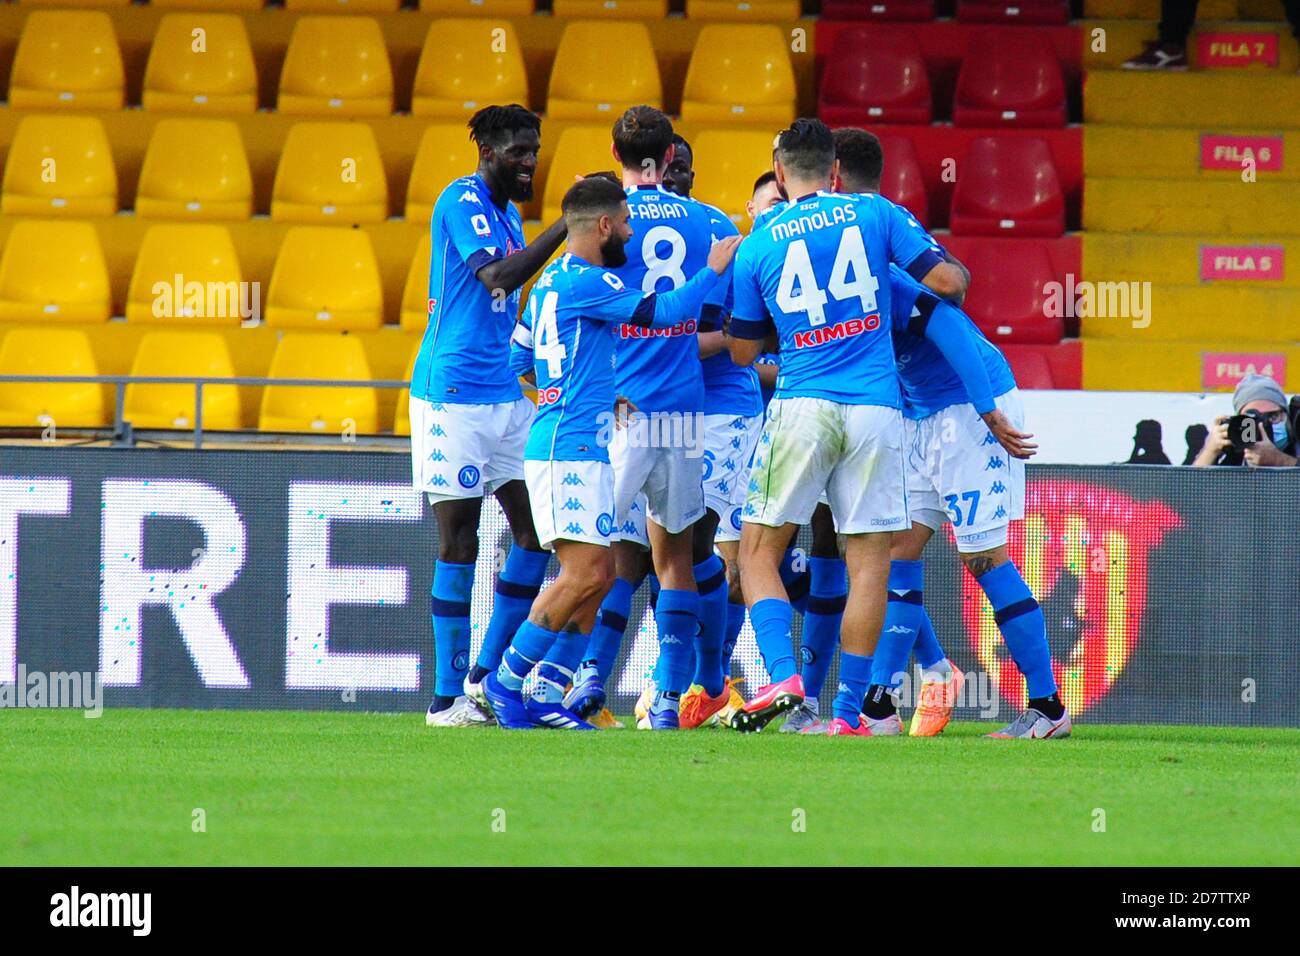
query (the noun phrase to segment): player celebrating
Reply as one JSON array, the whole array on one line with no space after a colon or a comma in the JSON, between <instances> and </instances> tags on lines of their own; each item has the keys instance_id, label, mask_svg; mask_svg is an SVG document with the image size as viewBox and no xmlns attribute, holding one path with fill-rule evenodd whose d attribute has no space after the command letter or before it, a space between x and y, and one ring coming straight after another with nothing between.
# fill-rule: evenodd
<instances>
[{"instance_id":1,"label":"player celebrating","mask_svg":"<svg viewBox=\"0 0 1300 956\"><path fill-rule=\"evenodd\" d=\"M554 547L562 570L554 583L539 595L507 650L497 671L484 679L482 691L502 728L595 729L563 706L562 697L573 670L561 662L575 660L587 646L596 611L614 576L608 542L614 529L615 479L605 436L615 401L614 355L617 337L629 328L673 328L693 316L729 266L739 238L719 242L708 254L707 263L676 289L665 293L626 287L613 270L627 262L625 246L632 237L627 199L619 185L594 176L572 186L562 205L569 232L566 254L546 269L530 293L526 317L516 334L517 344L532 351L539 397L538 412L525 449L527 485L541 544ZM521 697L524 680L542 657L534 694L527 702Z\"/></svg>"},{"instance_id":2,"label":"player celebrating","mask_svg":"<svg viewBox=\"0 0 1300 956\"><path fill-rule=\"evenodd\" d=\"M798 526L808 521L823 489L845 540L850 589L843 617L840 685L828 733L866 735L858 716L870 677L870 657L883 621L890 532L907 526L902 447L901 399L888 332L890 290L887 275L872 273L892 262L924 276L941 259L897 207L878 197L829 194L838 170L832 131L817 119L799 119L779 136L775 173L792 200L747 241L737 258L730 350L736 364L751 365L773 329L779 337L781 373L755 460L745 509L740 554L742 582L761 653L771 679L732 721L737 730L752 731L804 700L804 686L796 670L791 637L792 610L779 573L780 560Z\"/></svg>"},{"instance_id":3,"label":"player celebrating","mask_svg":"<svg viewBox=\"0 0 1300 956\"><path fill-rule=\"evenodd\" d=\"M431 220L432 249L429 284L429 319L413 371L410 394L413 481L432 503L439 529L439 554L432 587L432 615L436 660L435 696L425 719L430 726L468 726L489 721L476 698L480 678L498 663L504 646L521 623L543 580L549 556L538 544L523 480L523 450L534 411L509 366L509 340L518 310L520 287L544 264L564 238L564 223L556 223L525 248L517 202L531 199L540 141L538 116L517 105L487 107L474 114L467 125L480 153L477 173L454 181L438 197ZM476 669L469 674L470 614L482 499L494 493L510 524L514 542L498 578L493 612Z\"/></svg>"}]
</instances>

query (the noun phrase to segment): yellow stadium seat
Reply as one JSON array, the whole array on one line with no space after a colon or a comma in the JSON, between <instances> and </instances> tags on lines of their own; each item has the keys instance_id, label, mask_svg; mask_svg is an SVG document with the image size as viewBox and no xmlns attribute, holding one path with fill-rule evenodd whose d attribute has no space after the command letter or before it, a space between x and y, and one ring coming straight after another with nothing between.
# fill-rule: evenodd
<instances>
[{"instance_id":1,"label":"yellow stadium seat","mask_svg":"<svg viewBox=\"0 0 1300 956\"><path fill-rule=\"evenodd\" d=\"M700 30L688 68L683 95L681 119L692 124L746 124L770 127L787 125L795 115L796 89L787 36L777 26L752 24L708 24Z\"/></svg>"},{"instance_id":2,"label":"yellow stadium seat","mask_svg":"<svg viewBox=\"0 0 1300 956\"><path fill-rule=\"evenodd\" d=\"M23 220L13 226L0 259L0 320L52 322L102 322L109 318L111 310L109 275L98 237L90 223L59 220Z\"/></svg>"},{"instance_id":3,"label":"yellow stadium seat","mask_svg":"<svg viewBox=\"0 0 1300 956\"><path fill-rule=\"evenodd\" d=\"M688 19L702 21L732 21L770 23L799 20L803 8L800 0L686 0L686 15Z\"/></svg>"},{"instance_id":4,"label":"yellow stadium seat","mask_svg":"<svg viewBox=\"0 0 1300 956\"><path fill-rule=\"evenodd\" d=\"M426 328L428 320L428 285L432 242L430 234L426 232L417 245L409 267L403 293L400 314L400 325L403 330L422 331Z\"/></svg>"},{"instance_id":5,"label":"yellow stadium seat","mask_svg":"<svg viewBox=\"0 0 1300 956\"><path fill-rule=\"evenodd\" d=\"M662 107L662 90L657 63L649 32L644 24L618 21L575 21L566 26L560 41L551 75L547 104L547 119L579 120L587 122L612 121L628 107L639 104Z\"/></svg>"},{"instance_id":6,"label":"yellow stadium seat","mask_svg":"<svg viewBox=\"0 0 1300 956\"><path fill-rule=\"evenodd\" d=\"M268 386L263 391L259 427L261 431L344 432L350 428L353 433L375 433L378 429L378 403L376 391L370 387ZM280 341L273 356L268 378L304 378L338 380L370 380L371 372L360 340L353 336L303 333L288 333Z\"/></svg>"},{"instance_id":7,"label":"yellow stadium seat","mask_svg":"<svg viewBox=\"0 0 1300 956\"><path fill-rule=\"evenodd\" d=\"M217 4L217 0L150 0L150 7L173 10L196 10L211 11ZM220 8L224 10L237 11L261 10L266 4L264 0L219 0Z\"/></svg>"},{"instance_id":8,"label":"yellow stadium seat","mask_svg":"<svg viewBox=\"0 0 1300 956\"><path fill-rule=\"evenodd\" d=\"M409 389L400 392L397 400L393 433L399 436L410 436ZM419 353L419 342L408 359L404 377L409 382L413 375L414 366Z\"/></svg>"},{"instance_id":9,"label":"yellow stadium seat","mask_svg":"<svg viewBox=\"0 0 1300 956\"><path fill-rule=\"evenodd\" d=\"M46 383L0 383L0 426L13 427L55 427L55 436L59 427L97 427L108 423L103 386L92 383L50 384ZM0 346L0 375L75 375L92 376L100 374L86 332L72 329L16 328L4 334Z\"/></svg>"},{"instance_id":10,"label":"yellow stadium seat","mask_svg":"<svg viewBox=\"0 0 1300 956\"><path fill-rule=\"evenodd\" d=\"M478 148L468 137L465 127L458 124L436 124L427 127L422 135L413 164L407 194L405 217L408 221L428 223L439 194L454 179L473 174L478 164Z\"/></svg>"},{"instance_id":11,"label":"yellow stadium seat","mask_svg":"<svg viewBox=\"0 0 1300 956\"><path fill-rule=\"evenodd\" d=\"M244 286L241 265L229 231L222 225L203 223L168 223L149 226L141 242L128 288L126 311L127 322L176 323L187 325L239 325L242 320L260 318L260 302L254 302L254 285Z\"/></svg>"},{"instance_id":12,"label":"yellow stadium seat","mask_svg":"<svg viewBox=\"0 0 1300 956\"><path fill-rule=\"evenodd\" d=\"M402 0L284 0L285 9L292 12L325 13L360 13L364 14L379 13L395 13L399 8Z\"/></svg>"},{"instance_id":13,"label":"yellow stadium seat","mask_svg":"<svg viewBox=\"0 0 1300 956\"><path fill-rule=\"evenodd\" d=\"M746 219L745 203L752 197L752 185L759 175L772 168L773 134L768 131L743 130L711 130L700 133L693 140L695 177L693 196L702 201L717 206L739 225Z\"/></svg>"},{"instance_id":14,"label":"yellow stadium seat","mask_svg":"<svg viewBox=\"0 0 1300 956\"><path fill-rule=\"evenodd\" d=\"M377 20L369 17L302 16L295 24L286 53L281 75L277 108L282 114L303 115L360 116L388 115L393 111L393 79L385 42Z\"/></svg>"},{"instance_id":15,"label":"yellow stadium seat","mask_svg":"<svg viewBox=\"0 0 1300 956\"><path fill-rule=\"evenodd\" d=\"M419 0L419 9L421 13L452 17L475 16L498 18L530 17L535 11L535 0Z\"/></svg>"},{"instance_id":16,"label":"yellow stadium seat","mask_svg":"<svg viewBox=\"0 0 1300 956\"><path fill-rule=\"evenodd\" d=\"M104 127L97 117L64 115L46 116L24 116L15 131L8 155L0 195L0 212L6 215L29 215L109 216L117 211L117 175Z\"/></svg>"},{"instance_id":17,"label":"yellow stadium seat","mask_svg":"<svg viewBox=\"0 0 1300 956\"><path fill-rule=\"evenodd\" d=\"M271 217L276 222L317 222L340 224L383 221L388 215L388 195L385 174L375 137L369 125L364 123L299 123L291 127L282 150L272 190Z\"/></svg>"},{"instance_id":18,"label":"yellow stadium seat","mask_svg":"<svg viewBox=\"0 0 1300 956\"><path fill-rule=\"evenodd\" d=\"M248 219L253 213L253 190L250 170L238 125L232 120L212 119L169 118L159 120L150 139L141 170L134 212L142 219L181 219L236 220Z\"/></svg>"},{"instance_id":19,"label":"yellow stadium seat","mask_svg":"<svg viewBox=\"0 0 1300 956\"><path fill-rule=\"evenodd\" d=\"M9 106L19 109L115 110L123 108L125 95L123 63L111 19L106 12L87 10L35 10L27 16L14 58L9 89Z\"/></svg>"},{"instance_id":20,"label":"yellow stadium seat","mask_svg":"<svg viewBox=\"0 0 1300 956\"><path fill-rule=\"evenodd\" d=\"M140 339L130 372L131 376L181 376L227 378L236 376L224 338L215 332L160 330L149 332ZM138 429L193 429L195 425L195 386L191 384L129 384L124 391L123 417ZM202 422L204 430L232 430L241 427L238 388L233 385L205 385L202 390Z\"/></svg>"},{"instance_id":21,"label":"yellow stadium seat","mask_svg":"<svg viewBox=\"0 0 1300 956\"><path fill-rule=\"evenodd\" d=\"M543 195L543 221L550 224L561 216L561 202L568 189L574 185L575 177L599 170L612 170L616 164L611 153L611 126L573 126L565 129L560 135L554 154L550 157Z\"/></svg>"},{"instance_id":22,"label":"yellow stadium seat","mask_svg":"<svg viewBox=\"0 0 1300 956\"><path fill-rule=\"evenodd\" d=\"M664 19L668 12L668 0L553 0L552 11L555 18L625 19L647 21Z\"/></svg>"},{"instance_id":23,"label":"yellow stadium seat","mask_svg":"<svg viewBox=\"0 0 1300 956\"><path fill-rule=\"evenodd\" d=\"M438 119L465 119L487 104L528 103L528 89L522 47L510 22L502 20L474 19L433 20L428 30L413 85L412 113L416 116Z\"/></svg>"},{"instance_id":24,"label":"yellow stadium seat","mask_svg":"<svg viewBox=\"0 0 1300 956\"><path fill-rule=\"evenodd\" d=\"M151 48L145 74L142 101L144 109L171 112L250 113L257 109L258 79L246 28L241 17L227 14L177 13L161 17Z\"/></svg>"},{"instance_id":25,"label":"yellow stadium seat","mask_svg":"<svg viewBox=\"0 0 1300 956\"><path fill-rule=\"evenodd\" d=\"M291 228L285 235L273 270L264 313L269 325L282 327L356 329L376 329L382 324L383 310L382 288L378 265L369 236L364 231L310 226Z\"/></svg>"}]
</instances>

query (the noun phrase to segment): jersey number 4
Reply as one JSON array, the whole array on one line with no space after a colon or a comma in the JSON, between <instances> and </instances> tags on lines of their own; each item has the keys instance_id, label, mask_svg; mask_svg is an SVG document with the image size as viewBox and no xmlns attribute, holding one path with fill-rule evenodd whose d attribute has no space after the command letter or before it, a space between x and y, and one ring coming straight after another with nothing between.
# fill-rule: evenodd
<instances>
[{"instance_id":1,"label":"jersey number 4","mask_svg":"<svg viewBox=\"0 0 1300 956\"><path fill-rule=\"evenodd\" d=\"M776 305L786 314L805 312L811 326L817 326L826 323L825 308L829 295L840 301L858 297L864 316L877 310L876 295L880 283L871 273L861 229L855 226L843 229L825 292L818 286L807 244L803 239L794 240L788 247L776 294Z\"/></svg>"},{"instance_id":2,"label":"jersey number 4","mask_svg":"<svg viewBox=\"0 0 1300 956\"><path fill-rule=\"evenodd\" d=\"M557 323L557 314L558 292L549 290L542 298L539 313L535 296L532 301L532 325L534 333L534 355L536 361L545 361L547 370L547 379L553 381L563 374L563 362L567 354L566 349L558 334Z\"/></svg>"}]
</instances>

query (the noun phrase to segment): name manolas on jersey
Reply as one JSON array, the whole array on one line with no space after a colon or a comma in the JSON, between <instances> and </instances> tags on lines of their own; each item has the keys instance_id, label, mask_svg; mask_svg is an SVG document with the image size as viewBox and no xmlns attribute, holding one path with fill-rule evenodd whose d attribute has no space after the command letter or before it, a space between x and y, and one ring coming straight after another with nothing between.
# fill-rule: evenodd
<instances>
[{"instance_id":1,"label":"name manolas on jersey","mask_svg":"<svg viewBox=\"0 0 1300 956\"><path fill-rule=\"evenodd\" d=\"M869 404L901 408L902 401L891 338L891 289L888 271L890 262L923 275L943 259L927 236L901 208L874 194L837 194L818 191L789 203L764 219L741 246L735 261L732 335L758 340L776 329L781 355L776 397L816 397L844 404Z\"/></svg>"},{"instance_id":2,"label":"name manolas on jersey","mask_svg":"<svg viewBox=\"0 0 1300 956\"><path fill-rule=\"evenodd\" d=\"M474 404L488 404L516 401L522 393L515 374L511 371L508 345L520 304L519 290L504 298L495 297L475 276L482 267L524 248L522 220L518 209L510 202L504 210L494 204L485 181L478 174L453 181L437 198L430 223L432 244L428 298L429 319L412 374L411 396L429 401Z\"/></svg>"},{"instance_id":3,"label":"name manolas on jersey","mask_svg":"<svg viewBox=\"0 0 1300 956\"><path fill-rule=\"evenodd\" d=\"M628 289L662 293L678 289L707 264L708 253L715 238L722 238L708 206L693 199L680 197L656 183L626 188L632 236L626 247L627 262L614 271ZM667 329L651 329L625 324L616 331L617 343L615 385L618 394L628 397L642 412L702 412L704 405L704 384L697 337L698 315ZM728 272L709 295L701 311L723 307L731 276Z\"/></svg>"}]
</instances>

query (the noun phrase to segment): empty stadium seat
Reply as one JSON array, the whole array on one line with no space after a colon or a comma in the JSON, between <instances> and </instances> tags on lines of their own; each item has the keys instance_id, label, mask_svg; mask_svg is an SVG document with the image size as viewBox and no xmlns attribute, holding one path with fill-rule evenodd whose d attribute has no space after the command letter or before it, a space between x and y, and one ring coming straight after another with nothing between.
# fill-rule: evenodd
<instances>
[{"instance_id":1,"label":"empty stadium seat","mask_svg":"<svg viewBox=\"0 0 1300 956\"><path fill-rule=\"evenodd\" d=\"M974 278L963 308L992 342L1055 343L1060 341L1064 332L1063 318L1045 316L1048 295L1044 285L1062 280L1055 270L1046 243L1024 240L986 239L951 240L948 248L970 271Z\"/></svg>"},{"instance_id":2,"label":"empty stadium seat","mask_svg":"<svg viewBox=\"0 0 1300 956\"><path fill-rule=\"evenodd\" d=\"M534 0L419 0L418 5L420 12L450 17L475 16L498 18L510 18L531 16L536 6Z\"/></svg>"},{"instance_id":3,"label":"empty stadium seat","mask_svg":"<svg viewBox=\"0 0 1300 956\"><path fill-rule=\"evenodd\" d=\"M959 161L957 179L952 198L950 228L955 234L1051 237L1062 236L1065 226L1064 197L1048 144L1042 138L990 137L972 140L965 157Z\"/></svg>"},{"instance_id":4,"label":"empty stadium seat","mask_svg":"<svg viewBox=\"0 0 1300 956\"><path fill-rule=\"evenodd\" d=\"M9 87L9 105L18 109L51 109L110 110L122 108L125 96L123 63L111 19L106 12L89 10L35 10L27 16L14 58Z\"/></svg>"},{"instance_id":5,"label":"empty stadium seat","mask_svg":"<svg viewBox=\"0 0 1300 956\"><path fill-rule=\"evenodd\" d=\"M1009 364L1018 387L1023 390L1048 390L1057 388L1050 361L1042 351L1029 347L1016 346L1010 343L1000 343L1001 348Z\"/></svg>"},{"instance_id":6,"label":"empty stadium seat","mask_svg":"<svg viewBox=\"0 0 1300 956\"><path fill-rule=\"evenodd\" d=\"M272 192L271 217L274 221L343 223L378 222L388 217L388 195L385 174L377 144L370 126L364 123L297 123L289 130L277 168Z\"/></svg>"},{"instance_id":7,"label":"empty stadium seat","mask_svg":"<svg viewBox=\"0 0 1300 956\"><path fill-rule=\"evenodd\" d=\"M404 287L400 313L400 325L403 330L422 331L427 327L429 313L428 298L430 263L432 242L430 233L426 233L417 245L409 267Z\"/></svg>"},{"instance_id":8,"label":"empty stadium seat","mask_svg":"<svg viewBox=\"0 0 1300 956\"><path fill-rule=\"evenodd\" d=\"M511 23L503 20L475 19L448 19L431 22L423 47L413 86L412 111L415 116L440 119L466 119L480 108L491 103L528 103L528 87L522 48Z\"/></svg>"},{"instance_id":9,"label":"empty stadium seat","mask_svg":"<svg viewBox=\"0 0 1300 956\"><path fill-rule=\"evenodd\" d=\"M929 225L929 203L924 179L916 152L910 140L906 137L885 134L880 136L884 162L880 191L885 197L908 209L924 227Z\"/></svg>"},{"instance_id":10,"label":"empty stadium seat","mask_svg":"<svg viewBox=\"0 0 1300 956\"><path fill-rule=\"evenodd\" d=\"M935 16L935 0L822 0L821 17L827 20L875 20L905 22L923 22L933 20Z\"/></svg>"},{"instance_id":11,"label":"empty stadium seat","mask_svg":"<svg viewBox=\"0 0 1300 956\"><path fill-rule=\"evenodd\" d=\"M1070 18L1070 5L1068 0L957 0L957 19L962 22L1000 23L1034 25L1066 24ZM1159 9L1157 4L1153 9Z\"/></svg>"},{"instance_id":12,"label":"empty stadium seat","mask_svg":"<svg viewBox=\"0 0 1300 956\"><path fill-rule=\"evenodd\" d=\"M29 115L20 120L9 148L0 195L0 212L7 215L109 216L117 211L117 175L104 127L98 118L91 116L53 115Z\"/></svg>"},{"instance_id":13,"label":"empty stadium seat","mask_svg":"<svg viewBox=\"0 0 1300 956\"><path fill-rule=\"evenodd\" d=\"M650 34L644 24L619 21L578 21L567 24L561 38L552 69L547 104L547 118L592 122L612 120L630 106L640 104L662 108L662 86Z\"/></svg>"},{"instance_id":14,"label":"empty stadium seat","mask_svg":"<svg viewBox=\"0 0 1300 956\"><path fill-rule=\"evenodd\" d=\"M471 174L476 170L478 162L478 148L468 137L465 126L457 124L436 124L425 127L412 167L406 197L405 218L409 221L427 224L431 218L433 207L442 190L454 179Z\"/></svg>"},{"instance_id":15,"label":"empty stadium seat","mask_svg":"<svg viewBox=\"0 0 1300 956\"><path fill-rule=\"evenodd\" d=\"M214 0L150 0L150 6L165 9L188 10L211 10L214 6ZM220 5L223 10L236 10L243 11L260 10L266 6L265 0L220 0Z\"/></svg>"},{"instance_id":16,"label":"empty stadium seat","mask_svg":"<svg viewBox=\"0 0 1300 956\"><path fill-rule=\"evenodd\" d=\"M611 126L571 126L562 131L553 154L550 158L543 195L543 221L550 224L561 216L561 202L568 189L574 184L575 176L584 175L600 169L613 169L615 163L611 154Z\"/></svg>"},{"instance_id":17,"label":"empty stadium seat","mask_svg":"<svg viewBox=\"0 0 1300 956\"><path fill-rule=\"evenodd\" d=\"M94 383L74 383L64 384L0 382L0 427L43 427L53 424L56 430L61 427L93 427L105 425L109 420L102 386ZM71 375L94 376L99 374L88 336L80 330L43 328L15 328L4 334L0 346L0 375Z\"/></svg>"},{"instance_id":18,"label":"empty stadium seat","mask_svg":"<svg viewBox=\"0 0 1300 956\"><path fill-rule=\"evenodd\" d=\"M796 89L787 36L777 26L752 24L708 24L702 28L697 38L686 75L681 114L683 121L694 124L715 124L742 123L768 126L788 124L794 118Z\"/></svg>"},{"instance_id":19,"label":"empty stadium seat","mask_svg":"<svg viewBox=\"0 0 1300 956\"><path fill-rule=\"evenodd\" d=\"M627 19L645 21L651 21L666 18L668 11L668 0L552 0L552 14L557 18Z\"/></svg>"},{"instance_id":20,"label":"empty stadium seat","mask_svg":"<svg viewBox=\"0 0 1300 956\"><path fill-rule=\"evenodd\" d=\"M111 310L109 276L99 241L93 227L89 223L58 220L23 220L13 226L0 258L0 320L52 322L99 322L108 320Z\"/></svg>"},{"instance_id":21,"label":"empty stadium seat","mask_svg":"<svg viewBox=\"0 0 1300 956\"><path fill-rule=\"evenodd\" d=\"M1053 50L1030 32L991 29L978 31L971 39L960 69L955 96L953 118L956 126L990 127L1003 126L1026 127L1062 127L1066 121L1066 93L1060 65Z\"/></svg>"},{"instance_id":22,"label":"empty stadium seat","mask_svg":"<svg viewBox=\"0 0 1300 956\"><path fill-rule=\"evenodd\" d=\"M757 177L772 166L773 136L770 132L745 130L711 130L699 134L693 141L695 178L693 192L695 198L718 207L738 225L746 220L745 204L752 196L752 186Z\"/></svg>"},{"instance_id":23,"label":"empty stadium seat","mask_svg":"<svg viewBox=\"0 0 1300 956\"><path fill-rule=\"evenodd\" d=\"M401 7L401 0L284 0L285 9L292 12L325 13L394 13Z\"/></svg>"},{"instance_id":24,"label":"empty stadium seat","mask_svg":"<svg viewBox=\"0 0 1300 956\"><path fill-rule=\"evenodd\" d=\"M131 5L132 0L14 0L24 6L39 7L86 8L106 9Z\"/></svg>"},{"instance_id":25,"label":"empty stadium seat","mask_svg":"<svg viewBox=\"0 0 1300 956\"><path fill-rule=\"evenodd\" d=\"M252 52L243 20L234 14L166 14L161 18L152 44L144 77L142 104L145 109L170 112L250 113L257 109L258 80Z\"/></svg>"},{"instance_id":26,"label":"empty stadium seat","mask_svg":"<svg viewBox=\"0 0 1300 956\"><path fill-rule=\"evenodd\" d=\"M686 14L689 19L707 21L778 22L797 20L801 14L801 0L686 0Z\"/></svg>"},{"instance_id":27,"label":"empty stadium seat","mask_svg":"<svg viewBox=\"0 0 1300 956\"><path fill-rule=\"evenodd\" d=\"M369 17L302 16L296 23L292 32L281 75L277 107L281 113L298 115L366 116L391 114L393 108L393 78L384 39L377 20Z\"/></svg>"},{"instance_id":28,"label":"empty stadium seat","mask_svg":"<svg viewBox=\"0 0 1300 956\"><path fill-rule=\"evenodd\" d=\"M821 85L818 108L819 118L831 125L863 125L871 123L927 124L932 120L933 106L929 78L918 41L909 29L900 27L862 27L842 30L837 34Z\"/></svg>"},{"instance_id":29,"label":"empty stadium seat","mask_svg":"<svg viewBox=\"0 0 1300 956\"><path fill-rule=\"evenodd\" d=\"M169 118L159 120L150 139L141 170L134 211L140 218L169 219L239 220L249 218L253 211L253 190L250 170L238 124L229 120L210 119Z\"/></svg>"},{"instance_id":30,"label":"empty stadium seat","mask_svg":"<svg viewBox=\"0 0 1300 956\"><path fill-rule=\"evenodd\" d=\"M369 236L364 231L323 227L301 226L292 228L286 233L277 256L266 299L265 314L268 325L281 327L351 329L375 329L383 323L382 289L378 265Z\"/></svg>"},{"instance_id":31,"label":"empty stadium seat","mask_svg":"<svg viewBox=\"0 0 1300 956\"><path fill-rule=\"evenodd\" d=\"M378 402L375 390L369 387L267 386L263 391L258 427L263 431L341 433L351 427L355 433L375 433L378 429ZM303 378L337 380L370 380L371 373L360 339L345 335L288 333L278 343L267 375L272 378Z\"/></svg>"},{"instance_id":32,"label":"empty stadium seat","mask_svg":"<svg viewBox=\"0 0 1300 956\"><path fill-rule=\"evenodd\" d=\"M225 339L217 332L160 330L147 333L139 342L130 372L131 376L152 377L183 376L213 378L236 377ZM159 384L127 384L123 402L123 417L137 429L194 429L196 388L191 384ZM240 427L241 409L236 385L204 385L201 394L203 430L234 430Z\"/></svg>"},{"instance_id":33,"label":"empty stadium seat","mask_svg":"<svg viewBox=\"0 0 1300 956\"><path fill-rule=\"evenodd\" d=\"M252 288L242 286L243 274L233 241L226 226L210 223L168 223L151 225L142 239L128 288L126 317L129 322L174 323L188 325L239 325L244 318L255 319L260 309L253 309Z\"/></svg>"}]
</instances>

